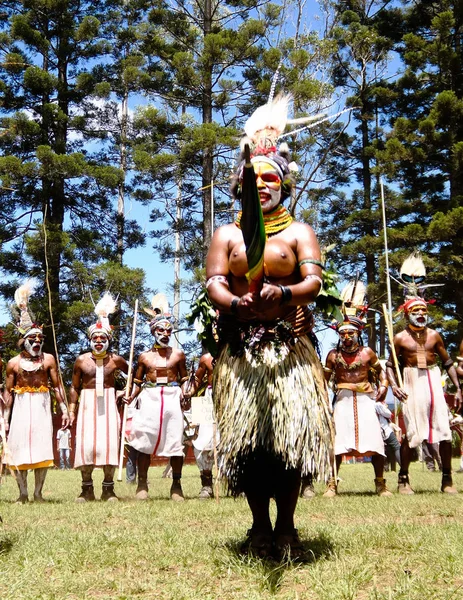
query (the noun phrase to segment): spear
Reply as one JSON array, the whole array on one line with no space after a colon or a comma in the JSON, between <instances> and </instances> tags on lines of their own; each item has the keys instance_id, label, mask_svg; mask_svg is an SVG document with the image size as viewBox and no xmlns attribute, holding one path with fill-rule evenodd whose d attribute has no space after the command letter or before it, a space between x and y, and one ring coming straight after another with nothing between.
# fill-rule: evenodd
<instances>
[{"instance_id":1,"label":"spear","mask_svg":"<svg viewBox=\"0 0 463 600\"><path fill-rule=\"evenodd\" d=\"M266 239L265 229L259 193L257 187L254 168L251 162L249 145L246 144L244 149L245 153L245 164L243 169L242 192L242 214L240 224L246 249L246 255L249 271L245 274L249 284L249 291L252 293L259 293L263 286L264 274L264 254Z\"/></svg>"},{"instance_id":2,"label":"spear","mask_svg":"<svg viewBox=\"0 0 463 600\"><path fill-rule=\"evenodd\" d=\"M128 373L124 397L127 398L130 393L132 385L132 367L134 350L137 318L138 314L138 298L135 301L131 343L128 366ZM124 403L123 417L121 427L121 439L120 444L119 465L117 481L122 482L122 474L125 439L125 430L127 418L127 411L128 407L127 403Z\"/></svg>"}]
</instances>

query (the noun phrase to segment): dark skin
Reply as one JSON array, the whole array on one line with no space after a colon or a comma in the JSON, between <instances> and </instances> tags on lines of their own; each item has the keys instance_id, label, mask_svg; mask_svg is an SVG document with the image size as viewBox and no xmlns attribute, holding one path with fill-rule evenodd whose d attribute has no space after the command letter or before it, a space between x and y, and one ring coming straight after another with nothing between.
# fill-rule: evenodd
<instances>
[{"instance_id":1,"label":"dark skin","mask_svg":"<svg viewBox=\"0 0 463 600\"><path fill-rule=\"evenodd\" d=\"M82 389L95 389L96 385L96 358L89 352L83 354L78 357L74 365L72 380L70 391L70 424L72 425L75 419L75 407ZM125 359L120 356L109 352L103 360L104 374L104 389L115 388L115 377L118 371L128 374L128 365Z\"/></svg>"},{"instance_id":2,"label":"dark skin","mask_svg":"<svg viewBox=\"0 0 463 600\"><path fill-rule=\"evenodd\" d=\"M158 382L158 378L166 378L166 383L177 382L187 378L186 358L183 351L168 346L166 347L153 347L152 349L142 353L139 358L135 373L133 389L131 395L125 400L129 404L138 396L141 390L141 384L137 383L144 380L155 383ZM169 459L174 472L181 472L183 461L183 456L173 456ZM162 342L168 344L172 330L161 327L160 335ZM159 328L152 328L152 334L157 329L159 335ZM186 410L186 406L182 399L182 405ZM185 397L190 397L185 392ZM143 456L141 460L147 460Z\"/></svg>"},{"instance_id":3,"label":"dark skin","mask_svg":"<svg viewBox=\"0 0 463 600\"><path fill-rule=\"evenodd\" d=\"M463 339L459 347L459 356L458 364L456 370L456 371L458 378L463 379L463 359L461 360L460 361L460 357L463 357Z\"/></svg>"},{"instance_id":4,"label":"dark skin","mask_svg":"<svg viewBox=\"0 0 463 600\"><path fill-rule=\"evenodd\" d=\"M212 385L213 367L213 357L209 352L201 356L198 367L195 373L193 386L189 390L190 394L193 395L196 393L206 376L207 376L207 385Z\"/></svg>"},{"instance_id":5,"label":"dark skin","mask_svg":"<svg viewBox=\"0 0 463 600\"><path fill-rule=\"evenodd\" d=\"M344 365L336 363L337 350L331 350L327 356L326 361L326 367L332 371L332 373L325 371L324 375L327 382L329 382L332 376L337 384L344 383L349 383L353 384L362 383L368 383L368 378L369 370L372 369L376 372L380 385L376 393L375 401L381 402L385 399L387 392L387 380L384 372L378 361L377 355L368 347L359 346L357 352L353 353L348 351L353 348L353 339L346 333L341 338L341 343L340 354L347 364L359 363L355 369L347 369ZM376 478L382 478L384 474L384 456L374 453L372 453L372 462ZM338 473L342 462L342 454L336 456L336 467ZM353 455L364 456L352 450L349 454Z\"/></svg>"},{"instance_id":6,"label":"dark skin","mask_svg":"<svg viewBox=\"0 0 463 600\"><path fill-rule=\"evenodd\" d=\"M50 381L54 390L56 399L58 403L64 403L64 399L59 381L56 359L50 354L40 352L37 357L23 348L21 352L7 363L4 400L7 411L9 413L14 403L14 395L13 388L17 386L38 388L42 386L49 387ZM35 363L40 364L40 368L35 371L28 371L21 368L21 359ZM40 345L38 338L33 340L32 345L32 349L39 353ZM62 414L62 427L67 427L69 423L69 419L68 414ZM8 428L7 420L8 414L5 414L5 426Z\"/></svg>"},{"instance_id":7,"label":"dark skin","mask_svg":"<svg viewBox=\"0 0 463 600\"><path fill-rule=\"evenodd\" d=\"M442 338L438 332L427 327L412 327L409 323L408 328L398 334L394 338L394 347L397 358L404 367L417 367L417 342L410 333L410 328L417 335L423 336L427 365L431 366L437 364L437 357L441 360L443 364L450 359L445 347ZM441 441L438 446L444 470L451 470L451 463L452 447L450 441ZM387 373L394 394L401 402L406 402L408 397L406 391L400 388L397 383L394 369L388 366ZM460 411L462 403L462 397L456 369L452 366L446 371L457 389L454 400L454 409ZM404 472L408 472L410 460L410 449L407 437L404 435L401 446L401 468ZM426 308L415 312L426 314Z\"/></svg>"},{"instance_id":8,"label":"dark skin","mask_svg":"<svg viewBox=\"0 0 463 600\"><path fill-rule=\"evenodd\" d=\"M236 317L240 322L255 319L265 322L285 317L296 306L308 304L315 300L321 286L320 281L314 278L305 279L309 274L322 278L322 269L314 264L306 263L299 267L299 262L305 259L320 260L320 249L314 232L309 225L293 222L285 229L267 239L264 256L266 282L259 293L250 293L246 275L248 268L242 231L234 224L226 225L217 229L213 236L206 263L206 279L217 275L226 277L229 285L215 281L209 285L208 292L212 302L221 312L231 314L231 301L237 298ZM282 472L274 476L277 513L275 530L279 532L292 532L294 528L294 515L300 487L300 472ZM269 508L271 494L260 486L254 477L249 477L244 490L253 518L253 531L268 534L272 529ZM270 197L280 193L279 186L266 186L259 176L260 168L254 163L256 178L263 214L271 212L275 207L269 204ZM292 293L291 302L281 305L282 291L277 284L288 286Z\"/></svg>"}]
</instances>

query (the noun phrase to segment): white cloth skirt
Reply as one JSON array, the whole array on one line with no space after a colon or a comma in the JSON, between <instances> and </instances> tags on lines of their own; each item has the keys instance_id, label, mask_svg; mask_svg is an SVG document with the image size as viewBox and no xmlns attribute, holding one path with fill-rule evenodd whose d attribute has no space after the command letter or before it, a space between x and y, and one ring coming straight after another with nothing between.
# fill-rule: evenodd
<instances>
[{"instance_id":1,"label":"white cloth skirt","mask_svg":"<svg viewBox=\"0 0 463 600\"><path fill-rule=\"evenodd\" d=\"M345 389L338 390L334 410L335 434L335 455L349 454L354 455L366 455L377 454L385 456L383 439L380 426L375 407L375 400L368 394Z\"/></svg>"},{"instance_id":2,"label":"white cloth skirt","mask_svg":"<svg viewBox=\"0 0 463 600\"><path fill-rule=\"evenodd\" d=\"M102 466L107 465L118 466L120 423L120 417L116 407L115 388L105 388L103 396L97 397L96 389L85 389L81 390L77 421L76 434L74 468L86 465Z\"/></svg>"},{"instance_id":3,"label":"white cloth skirt","mask_svg":"<svg viewBox=\"0 0 463 600\"><path fill-rule=\"evenodd\" d=\"M430 443L438 443L442 441L451 441L452 437L449 421L448 410L443 391L440 368L436 365L428 369L421 369L414 367L406 367L403 374L404 378L404 388L408 395L408 399L402 406L407 438L411 448L418 447L425 439Z\"/></svg>"},{"instance_id":4,"label":"white cloth skirt","mask_svg":"<svg viewBox=\"0 0 463 600\"><path fill-rule=\"evenodd\" d=\"M8 438L8 453L7 458L8 464L20 468L24 465L28 468L34 468L47 467L53 465L53 431L50 394L46 392L28 392L15 394L9 433Z\"/></svg>"},{"instance_id":5,"label":"white cloth skirt","mask_svg":"<svg viewBox=\"0 0 463 600\"><path fill-rule=\"evenodd\" d=\"M133 415L130 432L128 433L127 440L130 446L145 454L154 454L158 456L183 456L183 439L184 423L183 414L180 403L181 397L180 387L176 386L143 387L137 399L138 409L133 410Z\"/></svg>"}]
</instances>

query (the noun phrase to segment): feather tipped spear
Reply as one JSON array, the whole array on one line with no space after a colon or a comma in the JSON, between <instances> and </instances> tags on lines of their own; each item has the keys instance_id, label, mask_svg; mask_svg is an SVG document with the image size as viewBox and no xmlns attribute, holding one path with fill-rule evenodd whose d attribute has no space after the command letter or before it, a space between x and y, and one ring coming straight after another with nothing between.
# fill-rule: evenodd
<instances>
[{"instance_id":1,"label":"feather tipped spear","mask_svg":"<svg viewBox=\"0 0 463 600\"><path fill-rule=\"evenodd\" d=\"M246 254L248 265L248 272L245 274L249 284L249 290L252 294L260 292L263 286L264 274L264 254L266 239L265 229L259 193L257 187L255 173L250 157L250 149L247 143L244 148L245 154L245 164L243 169L242 190L242 215L240 224L246 249Z\"/></svg>"}]
</instances>

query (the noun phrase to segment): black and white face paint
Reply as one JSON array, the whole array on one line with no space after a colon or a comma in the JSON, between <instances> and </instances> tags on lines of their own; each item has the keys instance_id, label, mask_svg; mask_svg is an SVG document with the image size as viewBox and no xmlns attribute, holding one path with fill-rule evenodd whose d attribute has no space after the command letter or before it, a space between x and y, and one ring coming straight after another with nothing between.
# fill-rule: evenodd
<instances>
[{"instance_id":1,"label":"black and white face paint","mask_svg":"<svg viewBox=\"0 0 463 600\"><path fill-rule=\"evenodd\" d=\"M44 341L44 336L40 333L35 333L27 336L24 341L24 348L27 353L32 357L37 357L41 355Z\"/></svg>"}]
</instances>

